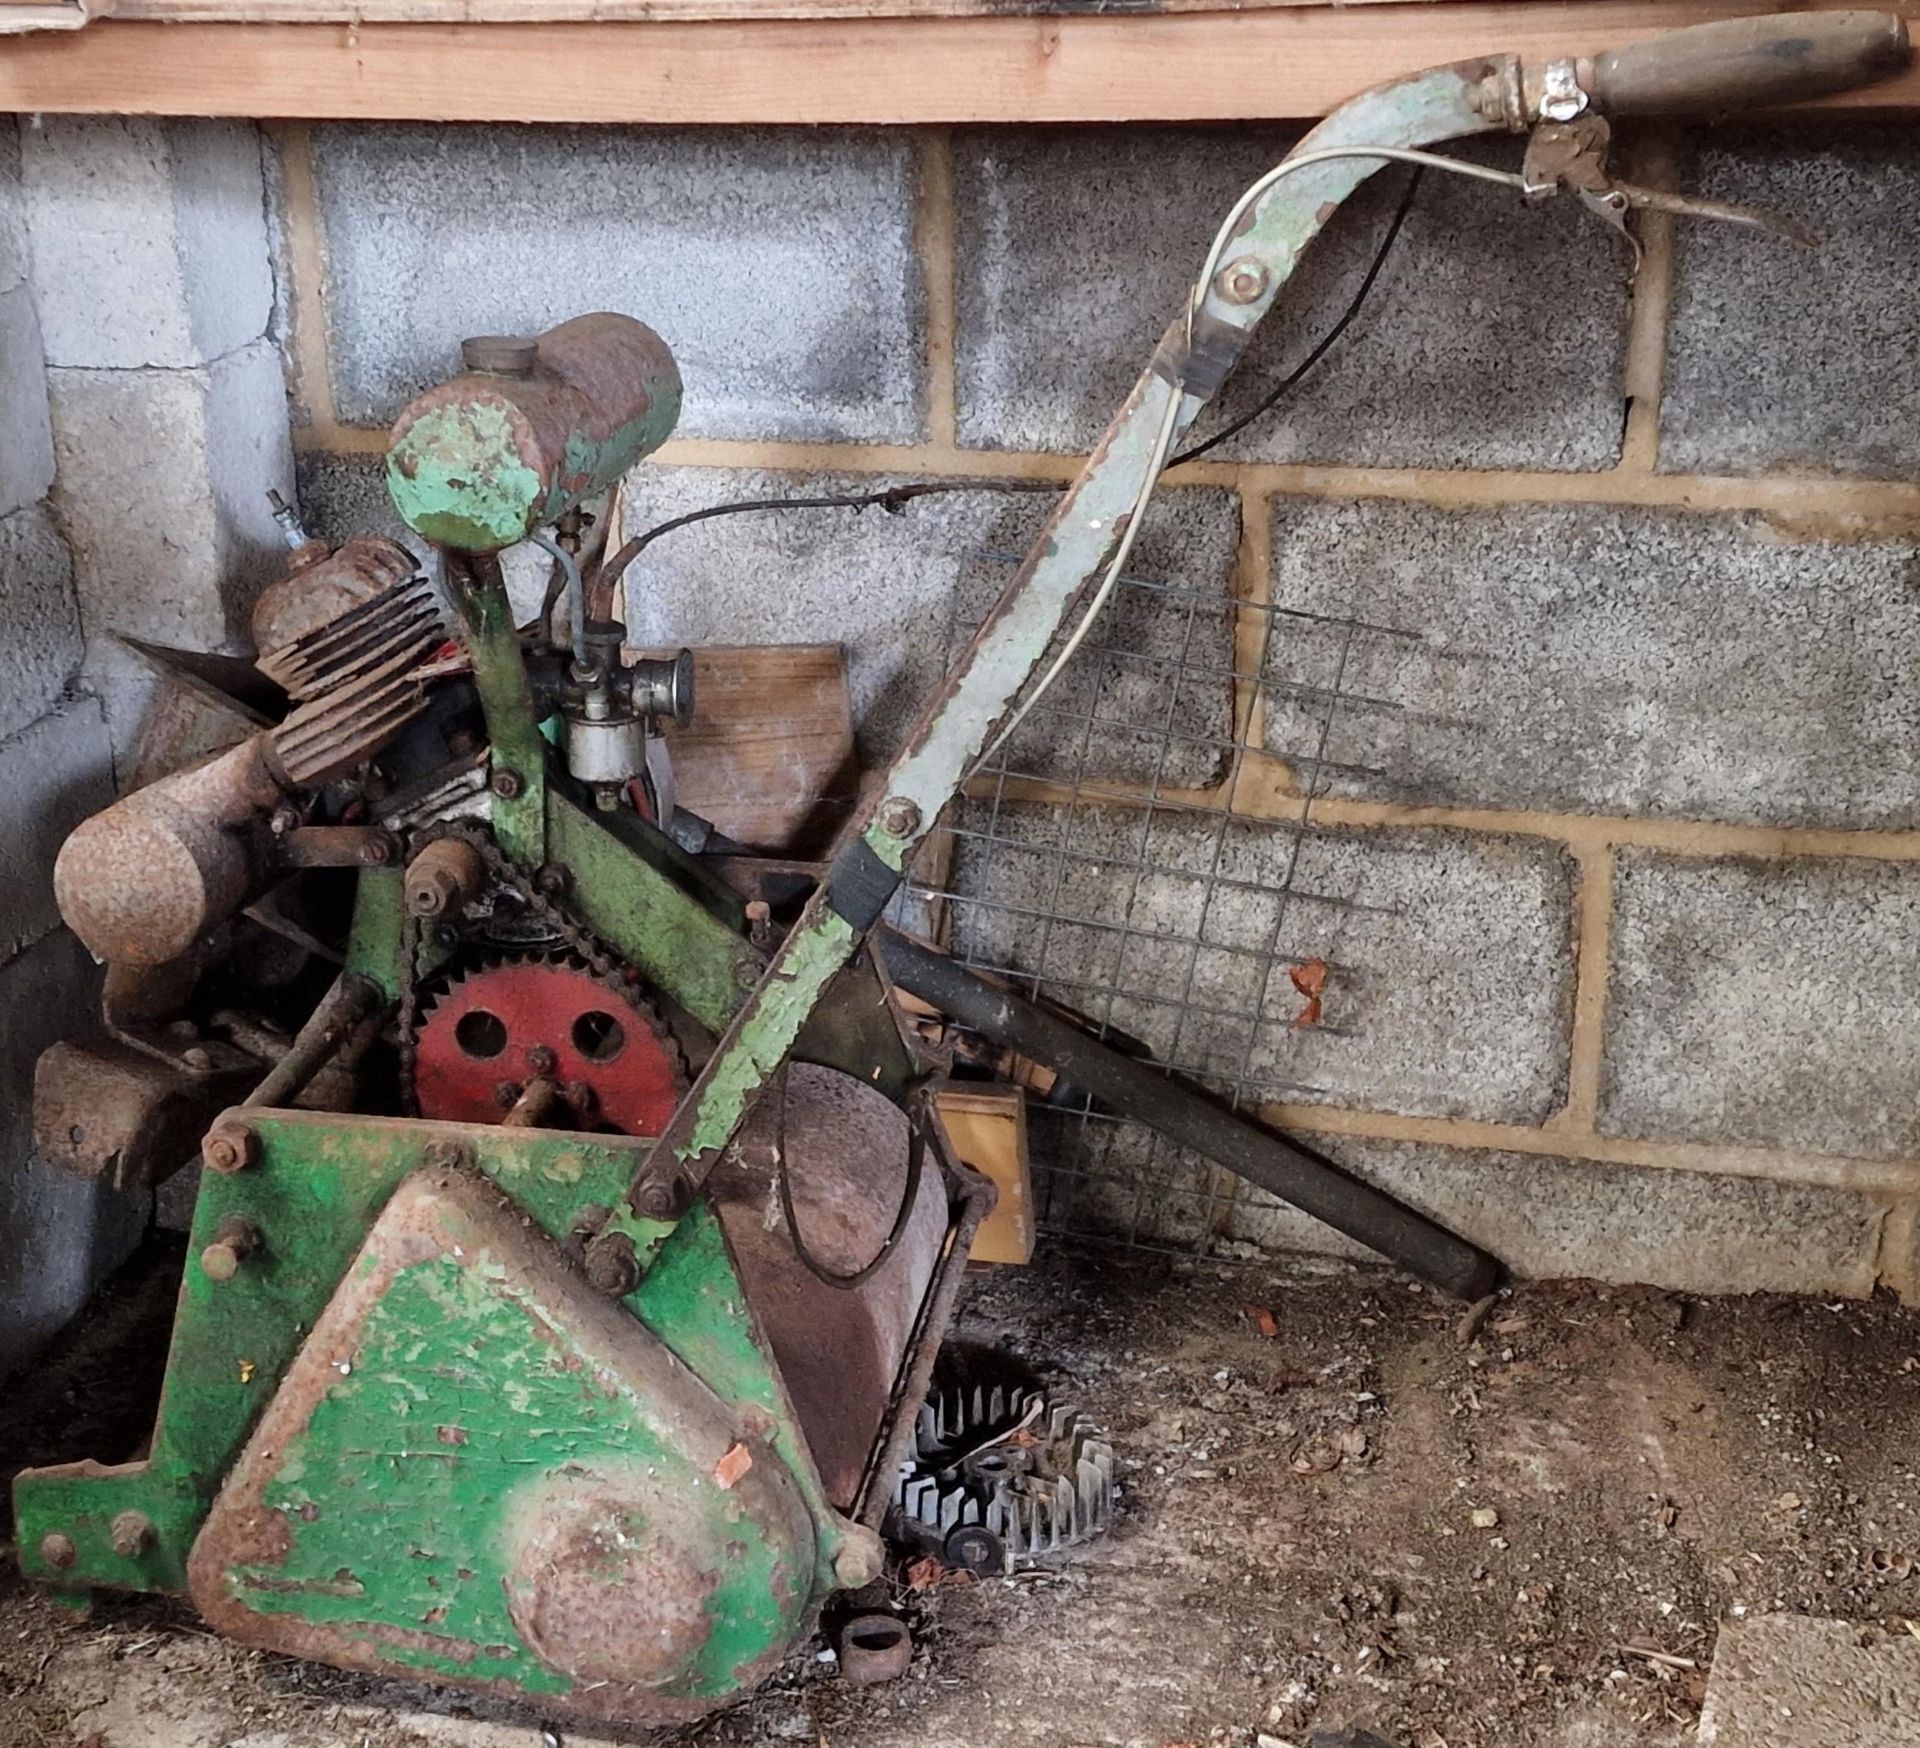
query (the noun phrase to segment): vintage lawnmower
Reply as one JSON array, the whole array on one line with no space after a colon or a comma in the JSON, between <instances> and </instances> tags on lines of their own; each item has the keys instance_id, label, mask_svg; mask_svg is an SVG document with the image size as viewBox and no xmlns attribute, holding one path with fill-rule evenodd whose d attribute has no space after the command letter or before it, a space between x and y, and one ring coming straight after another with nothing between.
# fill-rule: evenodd
<instances>
[{"instance_id":1,"label":"vintage lawnmower","mask_svg":"<svg viewBox=\"0 0 1920 1748\"><path fill-rule=\"evenodd\" d=\"M887 999L890 978L1029 1053L1457 1292L1485 1291L1491 1260L1386 1198L899 938L868 948L909 862L987 750L1034 706L1114 590L1174 443L1220 386L1316 232L1368 174L1395 159L1578 199L1613 224L1634 204L1753 222L1755 215L1617 183L1607 171L1608 116L1797 101L1868 82L1906 65L1906 31L1894 15L1827 12L1710 24L1597 57L1531 65L1497 54L1395 80L1343 106L1233 206L1150 366L814 884L787 896L675 807L661 728L691 709L690 663L630 652L611 603L627 554L602 550L593 509L675 426L682 383L665 344L627 315L585 315L536 337L469 340L462 371L402 412L386 453L392 500L435 559L368 536L329 552L287 515L292 561L256 611L257 672L198 658L258 726L215 756L137 790L72 833L55 870L62 915L104 966L108 1049L55 1045L36 1075L36 1126L43 1151L124 1186L157 1180L197 1146L204 1170L156 1426L138 1461L28 1470L14 1487L23 1568L64 1596L102 1588L184 1592L216 1631L290 1655L524 1699L552 1713L654 1723L694 1718L759 1680L812 1630L827 1597L878 1575L938 1349L990 1188L957 1162L923 1092L928 1070ZM499 555L529 543L546 551L553 580L542 612L516 626ZM1519 174L1432 154L1430 143L1499 130L1531 136Z\"/></svg>"}]
</instances>

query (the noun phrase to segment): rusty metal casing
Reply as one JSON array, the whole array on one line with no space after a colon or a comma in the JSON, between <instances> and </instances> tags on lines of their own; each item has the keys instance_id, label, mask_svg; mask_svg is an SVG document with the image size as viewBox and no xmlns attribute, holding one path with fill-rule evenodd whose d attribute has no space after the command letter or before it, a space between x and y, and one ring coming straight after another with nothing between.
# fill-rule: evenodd
<instances>
[{"instance_id":1,"label":"rusty metal casing","mask_svg":"<svg viewBox=\"0 0 1920 1748\"><path fill-rule=\"evenodd\" d=\"M232 915L259 894L271 873L273 858L267 815L285 793L274 773L269 738L261 734L202 764L158 780L81 823L63 844L54 868L55 897L63 919L96 958L115 963L155 966L182 957L208 928Z\"/></svg>"},{"instance_id":2,"label":"rusty metal casing","mask_svg":"<svg viewBox=\"0 0 1920 1748\"><path fill-rule=\"evenodd\" d=\"M666 342L638 320L615 313L599 313L573 318L533 340L488 337L464 343L466 371L415 399L398 417L389 441L387 475L392 500L409 526L438 545L466 552L490 553L515 544L593 494L606 490L671 434L681 408L681 379Z\"/></svg>"},{"instance_id":3,"label":"rusty metal casing","mask_svg":"<svg viewBox=\"0 0 1920 1748\"><path fill-rule=\"evenodd\" d=\"M411 578L416 568L413 555L396 542L379 536L355 536L330 553L320 542L310 542L290 556L287 573L262 591L250 616L254 647L263 656L280 651Z\"/></svg>"}]
</instances>

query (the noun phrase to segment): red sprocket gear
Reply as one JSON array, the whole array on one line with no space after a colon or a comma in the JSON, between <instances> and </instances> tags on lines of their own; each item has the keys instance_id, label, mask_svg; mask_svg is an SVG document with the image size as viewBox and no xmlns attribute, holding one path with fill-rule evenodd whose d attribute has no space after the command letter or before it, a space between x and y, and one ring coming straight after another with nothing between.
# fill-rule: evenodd
<instances>
[{"instance_id":1,"label":"red sprocket gear","mask_svg":"<svg viewBox=\"0 0 1920 1748\"><path fill-rule=\"evenodd\" d=\"M541 1076L556 1081L578 1127L650 1137L663 1132L687 1085L684 1058L662 1021L633 998L618 994L572 958L541 957L491 964L456 973L430 1003L416 1033L414 1084L420 1115L434 1120L498 1123L526 1083Z\"/></svg>"}]
</instances>

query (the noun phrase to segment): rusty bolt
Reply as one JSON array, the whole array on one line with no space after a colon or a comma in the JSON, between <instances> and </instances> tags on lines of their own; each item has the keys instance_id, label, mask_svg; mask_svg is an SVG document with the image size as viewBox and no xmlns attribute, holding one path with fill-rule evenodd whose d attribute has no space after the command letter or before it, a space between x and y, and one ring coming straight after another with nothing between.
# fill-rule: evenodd
<instances>
[{"instance_id":1,"label":"rusty bolt","mask_svg":"<svg viewBox=\"0 0 1920 1748\"><path fill-rule=\"evenodd\" d=\"M878 814L878 822L882 830L896 838L908 838L918 829L921 819L920 808L910 798L895 796L883 802Z\"/></svg>"},{"instance_id":2,"label":"rusty bolt","mask_svg":"<svg viewBox=\"0 0 1920 1748\"><path fill-rule=\"evenodd\" d=\"M521 774L509 767L502 766L494 770L490 779L490 787L493 793L503 799L515 800L523 793L524 783Z\"/></svg>"},{"instance_id":3,"label":"rusty bolt","mask_svg":"<svg viewBox=\"0 0 1920 1748\"><path fill-rule=\"evenodd\" d=\"M585 1268L588 1279L595 1288L612 1297L622 1297L631 1292L638 1283L640 1273L634 1245L628 1235L617 1233L602 1233L588 1245L585 1257Z\"/></svg>"},{"instance_id":4,"label":"rusty bolt","mask_svg":"<svg viewBox=\"0 0 1920 1748\"><path fill-rule=\"evenodd\" d=\"M212 1066L212 1057L208 1050L201 1046L194 1045L181 1052L181 1063L192 1071L203 1072Z\"/></svg>"},{"instance_id":5,"label":"rusty bolt","mask_svg":"<svg viewBox=\"0 0 1920 1748\"><path fill-rule=\"evenodd\" d=\"M386 866L396 858L396 844L391 835L383 831L370 832L363 842L360 853L363 864L371 866Z\"/></svg>"},{"instance_id":6,"label":"rusty bolt","mask_svg":"<svg viewBox=\"0 0 1920 1748\"><path fill-rule=\"evenodd\" d=\"M121 1557L129 1559L138 1557L152 1545L154 1538L153 1524L145 1514L136 1510L125 1510L113 1517L110 1529L110 1539L114 1552Z\"/></svg>"},{"instance_id":7,"label":"rusty bolt","mask_svg":"<svg viewBox=\"0 0 1920 1748\"><path fill-rule=\"evenodd\" d=\"M496 1084L494 1091L495 1102L503 1110L510 1110L520 1099L523 1089L521 1083L504 1080Z\"/></svg>"},{"instance_id":8,"label":"rusty bolt","mask_svg":"<svg viewBox=\"0 0 1920 1748\"><path fill-rule=\"evenodd\" d=\"M633 1200L635 1212L645 1218L660 1220L675 1219L683 1212L690 1198L686 1179L678 1171L669 1171L658 1176L650 1177L636 1189Z\"/></svg>"},{"instance_id":9,"label":"rusty bolt","mask_svg":"<svg viewBox=\"0 0 1920 1748\"><path fill-rule=\"evenodd\" d=\"M742 954L734 963L733 971L735 985L742 990L751 990L757 987L765 970L765 962L755 954Z\"/></svg>"},{"instance_id":10,"label":"rusty bolt","mask_svg":"<svg viewBox=\"0 0 1920 1748\"><path fill-rule=\"evenodd\" d=\"M1227 265L1215 283L1220 293L1229 302L1239 305L1251 304L1259 299L1267 289L1269 281L1268 271L1263 263L1253 258L1243 258Z\"/></svg>"},{"instance_id":11,"label":"rusty bolt","mask_svg":"<svg viewBox=\"0 0 1920 1748\"><path fill-rule=\"evenodd\" d=\"M535 875L535 884L538 890L550 898L564 896L572 884L571 872L564 864L550 863L541 867Z\"/></svg>"},{"instance_id":12,"label":"rusty bolt","mask_svg":"<svg viewBox=\"0 0 1920 1748\"><path fill-rule=\"evenodd\" d=\"M207 1167L217 1172L234 1173L257 1164L260 1154L259 1140L256 1132L246 1124L231 1121L218 1124L208 1132L202 1143L202 1158Z\"/></svg>"},{"instance_id":13,"label":"rusty bolt","mask_svg":"<svg viewBox=\"0 0 1920 1748\"><path fill-rule=\"evenodd\" d=\"M596 1102L596 1095L591 1085L585 1081L577 1080L568 1083L563 1090L563 1095L567 1103L579 1114L584 1114L592 1110Z\"/></svg>"},{"instance_id":14,"label":"rusty bolt","mask_svg":"<svg viewBox=\"0 0 1920 1748\"><path fill-rule=\"evenodd\" d=\"M78 1550L72 1538L63 1532L53 1531L43 1535L39 1545L40 1556L46 1564L57 1569L65 1569L74 1566L78 1556Z\"/></svg>"},{"instance_id":15,"label":"rusty bolt","mask_svg":"<svg viewBox=\"0 0 1920 1748\"><path fill-rule=\"evenodd\" d=\"M843 1589L859 1589L879 1576L885 1565L884 1545L873 1531L862 1526L848 1525L848 1532L833 1555L833 1570L836 1584Z\"/></svg>"},{"instance_id":16,"label":"rusty bolt","mask_svg":"<svg viewBox=\"0 0 1920 1748\"><path fill-rule=\"evenodd\" d=\"M217 1283L224 1283L234 1278L244 1260L259 1249L261 1241L260 1229L252 1222L238 1216L228 1216L220 1221L215 1230L214 1241L204 1248L200 1257L201 1267L208 1279Z\"/></svg>"},{"instance_id":17,"label":"rusty bolt","mask_svg":"<svg viewBox=\"0 0 1920 1748\"><path fill-rule=\"evenodd\" d=\"M533 1045L526 1052L526 1060L530 1073L537 1077L553 1075L557 1066L557 1057L552 1049L544 1045Z\"/></svg>"}]
</instances>

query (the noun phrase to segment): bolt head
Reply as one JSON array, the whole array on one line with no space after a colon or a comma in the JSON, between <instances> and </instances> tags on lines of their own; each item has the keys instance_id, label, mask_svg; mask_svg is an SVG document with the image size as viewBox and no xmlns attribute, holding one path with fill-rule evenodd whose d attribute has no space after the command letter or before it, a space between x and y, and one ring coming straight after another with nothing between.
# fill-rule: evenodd
<instances>
[{"instance_id":1,"label":"bolt head","mask_svg":"<svg viewBox=\"0 0 1920 1748\"><path fill-rule=\"evenodd\" d=\"M375 833L367 838L361 849L361 859L366 866L385 866L394 860L394 846L392 840L384 833Z\"/></svg>"},{"instance_id":2,"label":"bolt head","mask_svg":"<svg viewBox=\"0 0 1920 1748\"><path fill-rule=\"evenodd\" d=\"M152 1545L154 1536L153 1525L146 1515L136 1510L128 1510L115 1515L110 1528L110 1540L115 1553L124 1558L136 1558Z\"/></svg>"},{"instance_id":3,"label":"bolt head","mask_svg":"<svg viewBox=\"0 0 1920 1748\"><path fill-rule=\"evenodd\" d=\"M40 1556L47 1565L62 1570L72 1567L77 1560L78 1550L72 1538L63 1532L53 1531L43 1535L39 1545Z\"/></svg>"},{"instance_id":4,"label":"bolt head","mask_svg":"<svg viewBox=\"0 0 1920 1748\"><path fill-rule=\"evenodd\" d=\"M857 1589L873 1581L885 1567L884 1548L878 1536L871 1530L859 1525L847 1525L843 1538L833 1557L833 1570L836 1583L843 1588Z\"/></svg>"},{"instance_id":5,"label":"bolt head","mask_svg":"<svg viewBox=\"0 0 1920 1748\"><path fill-rule=\"evenodd\" d=\"M521 1096L523 1089L520 1083L511 1081L503 1081L496 1084L494 1094L496 1105L503 1110L510 1110Z\"/></svg>"},{"instance_id":6,"label":"bolt head","mask_svg":"<svg viewBox=\"0 0 1920 1748\"><path fill-rule=\"evenodd\" d=\"M662 1220L674 1219L685 1210L688 1199L686 1180L676 1171L650 1178L639 1186L632 1202L636 1212L644 1218Z\"/></svg>"},{"instance_id":7,"label":"bolt head","mask_svg":"<svg viewBox=\"0 0 1920 1748\"><path fill-rule=\"evenodd\" d=\"M590 1283L598 1290L612 1297L623 1297L637 1286L640 1272L632 1240L623 1233L602 1233L588 1245L585 1257L585 1270Z\"/></svg>"},{"instance_id":8,"label":"bolt head","mask_svg":"<svg viewBox=\"0 0 1920 1748\"><path fill-rule=\"evenodd\" d=\"M1252 258L1244 258L1230 264L1224 269L1216 282L1222 296L1232 303L1242 305L1254 303L1265 293L1269 283L1269 274L1264 264Z\"/></svg>"},{"instance_id":9,"label":"bolt head","mask_svg":"<svg viewBox=\"0 0 1920 1748\"><path fill-rule=\"evenodd\" d=\"M202 1159L207 1168L224 1173L234 1173L257 1164L260 1154L258 1135L250 1126L235 1122L218 1124L209 1131L202 1144Z\"/></svg>"},{"instance_id":10,"label":"bolt head","mask_svg":"<svg viewBox=\"0 0 1920 1748\"><path fill-rule=\"evenodd\" d=\"M526 1060L530 1073L537 1077L551 1075L557 1067L557 1057L552 1049L543 1045L535 1045L526 1050Z\"/></svg>"},{"instance_id":11,"label":"bolt head","mask_svg":"<svg viewBox=\"0 0 1920 1748\"><path fill-rule=\"evenodd\" d=\"M564 864L546 864L539 869L535 877L535 884L538 890L550 897L563 896L571 886L571 872Z\"/></svg>"},{"instance_id":12,"label":"bolt head","mask_svg":"<svg viewBox=\"0 0 1920 1748\"><path fill-rule=\"evenodd\" d=\"M490 779L490 787L493 793L503 799L510 800L516 799L523 793L524 783L520 773L508 767L501 767L494 770Z\"/></svg>"},{"instance_id":13,"label":"bolt head","mask_svg":"<svg viewBox=\"0 0 1920 1748\"><path fill-rule=\"evenodd\" d=\"M229 1241L216 1241L203 1248L200 1259L203 1272L211 1282L224 1283L232 1280L238 1273L241 1260L240 1249Z\"/></svg>"},{"instance_id":14,"label":"bolt head","mask_svg":"<svg viewBox=\"0 0 1920 1748\"><path fill-rule=\"evenodd\" d=\"M734 967L734 980L737 987L743 990L751 990L757 987L765 970L765 963L755 955L742 954L736 961Z\"/></svg>"},{"instance_id":15,"label":"bolt head","mask_svg":"<svg viewBox=\"0 0 1920 1748\"><path fill-rule=\"evenodd\" d=\"M921 815L918 805L908 798L896 796L884 801L878 813L878 822L883 830L893 837L904 838L911 836L919 827Z\"/></svg>"}]
</instances>

